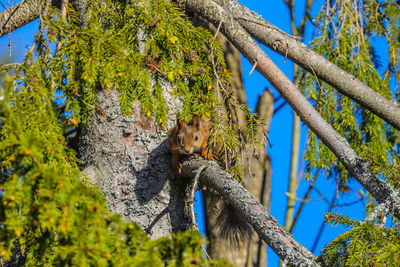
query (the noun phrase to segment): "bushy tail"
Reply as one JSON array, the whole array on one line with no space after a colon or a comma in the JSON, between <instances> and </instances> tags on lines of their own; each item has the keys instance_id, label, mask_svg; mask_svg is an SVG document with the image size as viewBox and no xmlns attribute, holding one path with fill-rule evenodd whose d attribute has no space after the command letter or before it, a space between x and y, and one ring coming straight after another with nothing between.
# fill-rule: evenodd
<instances>
[{"instance_id":1,"label":"bushy tail","mask_svg":"<svg viewBox=\"0 0 400 267\"><path fill-rule=\"evenodd\" d=\"M242 218L232 205L224 203L216 219L216 223L219 228L219 237L223 239L228 240L230 244L238 248L240 244L246 242L251 239L252 234L253 230L250 224Z\"/></svg>"}]
</instances>

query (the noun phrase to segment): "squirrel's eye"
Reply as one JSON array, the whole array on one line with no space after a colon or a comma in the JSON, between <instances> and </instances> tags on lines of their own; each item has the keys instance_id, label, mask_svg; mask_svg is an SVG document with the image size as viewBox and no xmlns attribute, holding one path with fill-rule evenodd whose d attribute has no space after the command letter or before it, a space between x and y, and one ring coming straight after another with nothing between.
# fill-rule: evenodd
<instances>
[{"instance_id":1,"label":"squirrel's eye","mask_svg":"<svg viewBox=\"0 0 400 267\"><path fill-rule=\"evenodd\" d=\"M198 136L196 134L195 139L195 141L198 141Z\"/></svg>"}]
</instances>

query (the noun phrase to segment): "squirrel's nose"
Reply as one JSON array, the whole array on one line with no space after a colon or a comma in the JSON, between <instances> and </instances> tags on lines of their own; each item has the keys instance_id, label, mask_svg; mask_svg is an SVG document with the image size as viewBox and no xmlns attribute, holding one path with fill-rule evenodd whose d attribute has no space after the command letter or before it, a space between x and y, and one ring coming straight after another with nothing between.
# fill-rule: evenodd
<instances>
[{"instance_id":1,"label":"squirrel's nose","mask_svg":"<svg viewBox=\"0 0 400 267\"><path fill-rule=\"evenodd\" d=\"M191 149L189 148L185 148L184 151L186 154L191 154Z\"/></svg>"}]
</instances>

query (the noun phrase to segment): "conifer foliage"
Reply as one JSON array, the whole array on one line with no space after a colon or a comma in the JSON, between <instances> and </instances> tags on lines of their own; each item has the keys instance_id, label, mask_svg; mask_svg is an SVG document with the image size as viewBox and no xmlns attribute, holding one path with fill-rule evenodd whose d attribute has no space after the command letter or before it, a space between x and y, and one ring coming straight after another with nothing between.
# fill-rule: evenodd
<instances>
[{"instance_id":1,"label":"conifer foliage","mask_svg":"<svg viewBox=\"0 0 400 267\"><path fill-rule=\"evenodd\" d=\"M347 232L339 236L324 248L320 257L321 262L327 266L382 266L388 264L392 266L398 266L400 263L400 239L399 241L400 230L398 224L392 227L388 228L368 222L361 223L355 220L352 220L343 215L328 214L325 216L327 223L345 225L350 229Z\"/></svg>"},{"instance_id":2,"label":"conifer foliage","mask_svg":"<svg viewBox=\"0 0 400 267\"><path fill-rule=\"evenodd\" d=\"M400 13L399 5L394 1L327 1L316 18L317 33L312 42L313 49L388 99L399 101L400 70L399 65L400 55L399 51L400 43L399 35ZM341 135L345 137L353 149L362 155L368 160L373 171L378 174L395 187L399 189L400 173L400 157L398 144L400 140L399 131L374 114L357 104L348 97L340 94L331 86L318 80L310 73L303 72L302 89L322 115ZM325 246L320 257L321 263L328 266L372 266L390 263L393 267L399 265L399 250L400 246L398 218L389 216L391 223L385 226L387 213L382 212L370 221L361 222L350 219L346 215L328 213L324 218L327 223L346 226L349 230ZM336 178L339 184L339 189L344 192L351 177L348 172L326 146L310 131L306 155L307 163L307 176L311 177L316 167L325 170L327 176ZM375 48L374 41L379 38L387 43L387 64L384 65ZM369 194L361 191L368 199L365 206L366 213L374 212L377 203ZM375 225L378 217L382 221Z\"/></svg>"},{"instance_id":3,"label":"conifer foliage","mask_svg":"<svg viewBox=\"0 0 400 267\"><path fill-rule=\"evenodd\" d=\"M399 99L399 92L400 76L399 62L400 58L399 49L400 43L399 38L400 10L398 4L394 1L346 1L326 2L315 20L317 27L317 34L311 44L313 49L382 95L389 99ZM300 86L325 119L347 140L355 151L370 159L373 165L377 162L398 165L399 159L399 149L392 144L400 142L400 136L398 131L383 120L347 97L340 94L331 86L316 79L311 72L303 72L303 81ZM306 155L308 170L314 167L324 168L328 176L340 178L340 182L343 186L349 178L349 174L327 147L310 131L309 145ZM374 41L379 38L387 43L387 51L376 51ZM383 65L378 52L387 53L387 65Z\"/></svg>"}]
</instances>

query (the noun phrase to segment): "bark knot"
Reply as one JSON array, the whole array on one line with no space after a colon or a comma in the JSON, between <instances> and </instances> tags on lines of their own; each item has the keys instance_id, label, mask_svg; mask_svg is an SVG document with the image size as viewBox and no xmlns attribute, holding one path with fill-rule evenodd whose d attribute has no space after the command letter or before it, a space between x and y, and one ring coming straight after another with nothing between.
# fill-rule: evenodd
<instances>
[{"instance_id":1,"label":"bark knot","mask_svg":"<svg viewBox=\"0 0 400 267\"><path fill-rule=\"evenodd\" d=\"M135 134L133 134L137 131L135 129L129 130L127 130L123 129L121 136L120 134L120 139L121 141L125 146L134 147L136 143L135 140Z\"/></svg>"}]
</instances>

